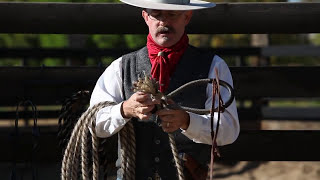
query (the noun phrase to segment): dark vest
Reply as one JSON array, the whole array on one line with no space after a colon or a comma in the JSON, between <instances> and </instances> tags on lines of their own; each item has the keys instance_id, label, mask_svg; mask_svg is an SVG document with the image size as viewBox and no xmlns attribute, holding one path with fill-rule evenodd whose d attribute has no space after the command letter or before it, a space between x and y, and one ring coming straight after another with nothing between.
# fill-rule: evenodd
<instances>
[{"instance_id":1,"label":"dark vest","mask_svg":"<svg viewBox=\"0 0 320 180\"><path fill-rule=\"evenodd\" d=\"M155 121L155 116L153 116L150 121L145 122L137 119L132 119L136 135L136 179L139 180L150 179L156 172L161 176L162 180L172 180L177 179L177 173L168 139L168 135L162 129ZM213 54L201 52L199 49L189 46L181 58L174 73L171 77L169 87L167 91L170 92L184 84L193 80L207 78L210 66L213 58ZM133 94L132 87L132 82L136 81L139 77L143 77L144 72L150 75L151 65L148 55L148 49L145 47L137 51L126 55L122 56L123 78L123 90L125 99L127 99ZM187 153L204 165L208 164L210 157L210 150L211 146L194 142L185 136L179 130L174 133L175 139L179 153L183 152ZM206 86L201 87L195 87L188 89L174 98L172 99L178 104L190 107L203 108L206 100Z\"/></svg>"}]
</instances>

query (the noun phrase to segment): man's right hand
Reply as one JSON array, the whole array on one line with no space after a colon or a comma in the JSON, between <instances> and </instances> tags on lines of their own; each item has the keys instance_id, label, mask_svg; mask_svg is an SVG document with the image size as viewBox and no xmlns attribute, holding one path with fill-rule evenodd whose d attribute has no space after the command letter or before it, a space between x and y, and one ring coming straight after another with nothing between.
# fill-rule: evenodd
<instances>
[{"instance_id":1,"label":"man's right hand","mask_svg":"<svg viewBox=\"0 0 320 180\"><path fill-rule=\"evenodd\" d=\"M130 118L134 117L138 118L142 120L148 120L150 117L152 113L151 112L155 107L156 104L160 104L160 101L155 99L152 99L150 94L149 94L142 92L136 92L127 100L123 102L121 109L122 116L125 118Z\"/></svg>"}]
</instances>

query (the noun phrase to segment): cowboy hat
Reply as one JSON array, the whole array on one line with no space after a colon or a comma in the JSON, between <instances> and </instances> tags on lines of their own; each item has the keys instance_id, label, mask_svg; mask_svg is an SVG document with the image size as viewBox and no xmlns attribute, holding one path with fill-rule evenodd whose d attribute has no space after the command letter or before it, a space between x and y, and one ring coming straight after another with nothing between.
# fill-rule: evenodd
<instances>
[{"instance_id":1,"label":"cowboy hat","mask_svg":"<svg viewBox=\"0 0 320 180\"><path fill-rule=\"evenodd\" d=\"M120 0L120 1L130 5L142 8L152 9L161 10L195 10L199 9L210 8L215 6L215 3L198 0Z\"/></svg>"}]
</instances>

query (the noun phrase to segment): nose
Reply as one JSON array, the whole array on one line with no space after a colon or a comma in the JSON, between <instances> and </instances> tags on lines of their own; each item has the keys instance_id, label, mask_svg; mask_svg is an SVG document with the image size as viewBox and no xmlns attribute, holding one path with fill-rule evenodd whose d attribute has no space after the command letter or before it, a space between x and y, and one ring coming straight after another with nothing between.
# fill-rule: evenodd
<instances>
[{"instance_id":1,"label":"nose","mask_svg":"<svg viewBox=\"0 0 320 180\"><path fill-rule=\"evenodd\" d=\"M158 19L158 20L160 24L161 25L165 25L169 23L170 19L168 18L166 17L168 16L163 15L159 18Z\"/></svg>"}]
</instances>

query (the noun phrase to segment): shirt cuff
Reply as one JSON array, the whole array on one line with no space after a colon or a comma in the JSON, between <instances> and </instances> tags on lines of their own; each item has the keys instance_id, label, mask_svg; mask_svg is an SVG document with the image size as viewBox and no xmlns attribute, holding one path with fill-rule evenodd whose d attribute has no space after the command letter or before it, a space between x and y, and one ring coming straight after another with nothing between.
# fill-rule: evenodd
<instances>
[{"instance_id":1,"label":"shirt cuff","mask_svg":"<svg viewBox=\"0 0 320 180\"><path fill-rule=\"evenodd\" d=\"M188 111L190 118L190 120L189 127L185 130L182 129L182 133L186 135L188 137L195 137L197 133L198 134L199 134L200 126L200 121L197 120L199 115L189 112Z\"/></svg>"},{"instance_id":2,"label":"shirt cuff","mask_svg":"<svg viewBox=\"0 0 320 180\"><path fill-rule=\"evenodd\" d=\"M111 108L111 112L110 112L112 116L114 119L123 120L123 123L120 124L124 124L130 120L130 118L124 118L121 113L121 107L123 102L121 103L120 103L116 105Z\"/></svg>"}]
</instances>

